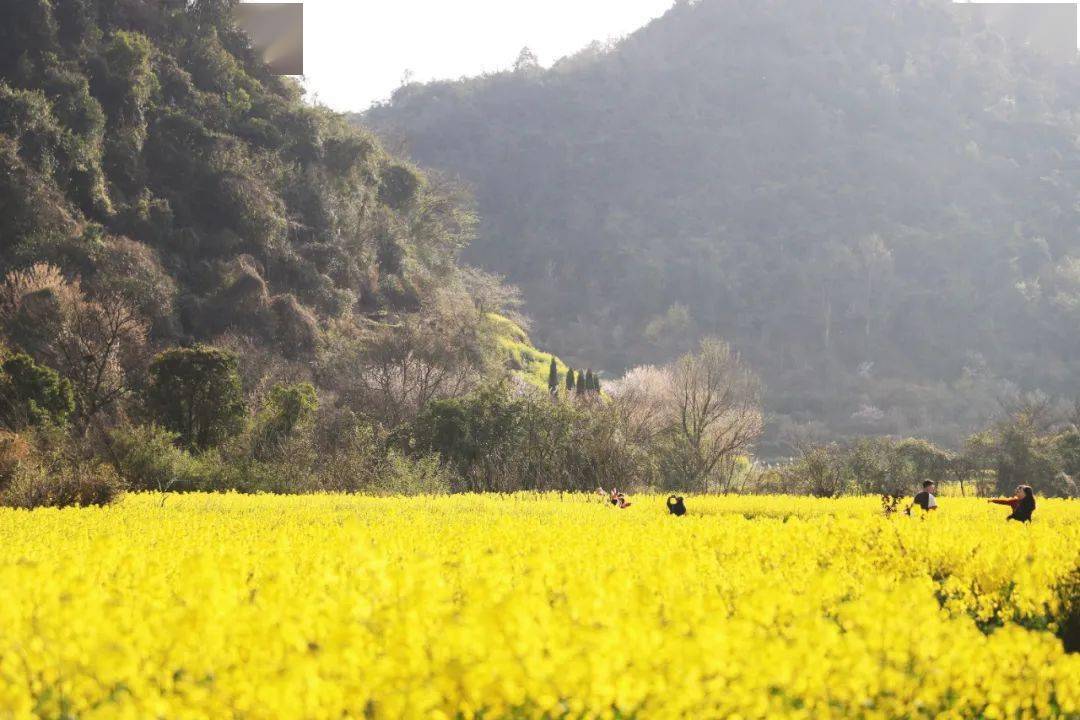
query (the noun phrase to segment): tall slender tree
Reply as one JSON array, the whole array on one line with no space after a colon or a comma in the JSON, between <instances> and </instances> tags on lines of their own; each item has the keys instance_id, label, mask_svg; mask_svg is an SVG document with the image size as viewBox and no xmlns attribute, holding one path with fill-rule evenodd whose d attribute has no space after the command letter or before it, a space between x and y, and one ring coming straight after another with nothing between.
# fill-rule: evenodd
<instances>
[{"instance_id":1,"label":"tall slender tree","mask_svg":"<svg viewBox=\"0 0 1080 720\"><path fill-rule=\"evenodd\" d=\"M585 391L586 387L586 372L578 370L576 381L576 387L575 387L577 395L583 395Z\"/></svg>"},{"instance_id":2,"label":"tall slender tree","mask_svg":"<svg viewBox=\"0 0 1080 720\"><path fill-rule=\"evenodd\" d=\"M565 386L567 393L572 392L575 388L575 373L573 368L568 368L565 380Z\"/></svg>"},{"instance_id":3,"label":"tall slender tree","mask_svg":"<svg viewBox=\"0 0 1080 720\"><path fill-rule=\"evenodd\" d=\"M554 355L551 360L549 368L548 383L549 392L553 395L557 393L559 382L558 369Z\"/></svg>"}]
</instances>

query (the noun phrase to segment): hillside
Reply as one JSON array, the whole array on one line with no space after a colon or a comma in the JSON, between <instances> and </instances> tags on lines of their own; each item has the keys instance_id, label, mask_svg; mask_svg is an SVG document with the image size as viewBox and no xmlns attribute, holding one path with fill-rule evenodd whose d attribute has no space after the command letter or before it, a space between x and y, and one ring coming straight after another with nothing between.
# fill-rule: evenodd
<instances>
[{"instance_id":1,"label":"hillside","mask_svg":"<svg viewBox=\"0 0 1080 720\"><path fill-rule=\"evenodd\" d=\"M514 71L458 81L407 85L358 120L406 146L417 161L459 177L475 188L481 222L466 258L520 286L540 342L574 363L599 360L609 376L637 363L665 361L687 349L696 337L715 333L734 343L765 380L771 439L880 433L920 434L954 445L1017 388L1072 395L1080 356L1080 243L1075 198L1080 187L1077 68L1054 64L952 14L945 0L767 2L705 0L679 3L666 15L610 48L595 47L543 69L523 58Z\"/></svg>"},{"instance_id":2,"label":"hillside","mask_svg":"<svg viewBox=\"0 0 1080 720\"><path fill-rule=\"evenodd\" d=\"M488 313L512 310L514 295L493 278L456 262L459 251L472 237L474 218L470 203L455 189L383 149L371 135L351 127L337 114L305 103L296 82L269 75L230 20L230 2L165 3L19 0L10 4L0 31L0 265L4 273L47 262L95 299L118 298L135 306L149 328L153 346L215 341L243 349L248 365L313 362L329 326L363 336L377 326L400 327L403 316L456 314L462 326L471 324L474 349L500 355L507 339L485 320ZM9 329L11 344L34 354L31 344Z\"/></svg>"}]
</instances>

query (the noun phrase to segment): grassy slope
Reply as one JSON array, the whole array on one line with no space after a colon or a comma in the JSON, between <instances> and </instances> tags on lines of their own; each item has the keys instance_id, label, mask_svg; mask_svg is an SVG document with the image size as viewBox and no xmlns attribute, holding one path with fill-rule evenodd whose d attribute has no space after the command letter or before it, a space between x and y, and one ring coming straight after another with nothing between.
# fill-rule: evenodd
<instances>
[{"instance_id":1,"label":"grassy slope","mask_svg":"<svg viewBox=\"0 0 1080 720\"><path fill-rule=\"evenodd\" d=\"M498 348L504 355L508 366L514 375L539 388L546 389L550 364L553 354L537 349L532 343L526 331L509 318L490 312L487 317L492 326ZM560 358L554 357L561 378L565 377L567 367Z\"/></svg>"}]
</instances>

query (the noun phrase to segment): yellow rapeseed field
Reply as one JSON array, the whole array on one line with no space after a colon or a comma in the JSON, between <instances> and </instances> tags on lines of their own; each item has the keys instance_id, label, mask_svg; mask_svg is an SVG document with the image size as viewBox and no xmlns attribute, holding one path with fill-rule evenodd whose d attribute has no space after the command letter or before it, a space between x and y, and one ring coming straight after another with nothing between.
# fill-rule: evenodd
<instances>
[{"instance_id":1,"label":"yellow rapeseed field","mask_svg":"<svg viewBox=\"0 0 1080 720\"><path fill-rule=\"evenodd\" d=\"M582 496L537 495L370 498L336 496L136 495L106 509L0 511L0 718L637 718L1080 717L1080 654L1066 654L1052 626L1062 607L1057 587L1080 560L1080 503L1042 500L1030 526L1004 522L1009 510L974 499L946 499L934 516L884 518L875 499L826 500L778 497L688 498L689 516L670 517L660 497L633 497L633 507L622 511Z\"/></svg>"}]
</instances>

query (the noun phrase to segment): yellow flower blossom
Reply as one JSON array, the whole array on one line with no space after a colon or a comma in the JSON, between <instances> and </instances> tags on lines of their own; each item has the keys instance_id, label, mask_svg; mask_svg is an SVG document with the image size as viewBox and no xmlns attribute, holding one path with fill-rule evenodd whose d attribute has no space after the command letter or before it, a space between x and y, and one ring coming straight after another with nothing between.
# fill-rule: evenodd
<instances>
[{"instance_id":1,"label":"yellow flower blossom","mask_svg":"<svg viewBox=\"0 0 1080 720\"><path fill-rule=\"evenodd\" d=\"M884 518L874 498L688 497L689 515L671 518L661 497L637 497L622 511L580 495L538 495L371 498L328 495L296 497L191 494L169 497L134 495L104 509L0 510L0 719L45 718L717 718L1017 718L1080 717L1080 654L1066 654L1054 631L1063 610L1057 587L1080 563L1080 504L1040 499L1035 523L1005 523L1002 510L975 499L949 498L935 515Z\"/></svg>"}]
</instances>

